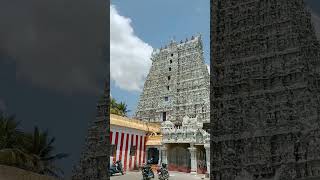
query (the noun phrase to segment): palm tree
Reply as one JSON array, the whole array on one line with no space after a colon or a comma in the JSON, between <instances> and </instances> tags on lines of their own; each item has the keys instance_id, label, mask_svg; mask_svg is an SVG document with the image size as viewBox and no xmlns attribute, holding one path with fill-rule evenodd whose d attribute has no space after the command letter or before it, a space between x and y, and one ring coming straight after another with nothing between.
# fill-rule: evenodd
<instances>
[{"instance_id":1,"label":"palm tree","mask_svg":"<svg viewBox=\"0 0 320 180\"><path fill-rule=\"evenodd\" d=\"M117 108L117 103L115 99L114 98L110 98L110 108Z\"/></svg>"},{"instance_id":2,"label":"palm tree","mask_svg":"<svg viewBox=\"0 0 320 180\"><path fill-rule=\"evenodd\" d=\"M13 116L7 116L6 114L2 113L0 115L0 164L19 167L19 168L28 169L33 166L32 165L32 157L23 150L23 145L26 139L23 132L18 129L19 124L20 123L15 121L15 117Z\"/></svg>"},{"instance_id":3,"label":"palm tree","mask_svg":"<svg viewBox=\"0 0 320 180\"><path fill-rule=\"evenodd\" d=\"M110 113L112 114L121 115L121 114L117 106L118 106L118 105L115 99L114 98L110 98Z\"/></svg>"},{"instance_id":4,"label":"palm tree","mask_svg":"<svg viewBox=\"0 0 320 180\"><path fill-rule=\"evenodd\" d=\"M131 111L127 109L127 104L123 103L125 102L121 102L118 104L118 108L120 112L123 116L127 116L127 113Z\"/></svg>"},{"instance_id":5,"label":"palm tree","mask_svg":"<svg viewBox=\"0 0 320 180\"><path fill-rule=\"evenodd\" d=\"M9 148L13 148L17 145L19 144L19 140L21 140L22 134L22 133L18 128L19 124L20 123L15 121L15 117L13 116L8 116L3 113L3 114L0 115L0 149Z\"/></svg>"},{"instance_id":6,"label":"palm tree","mask_svg":"<svg viewBox=\"0 0 320 180\"><path fill-rule=\"evenodd\" d=\"M0 164L17 167L35 172L41 174L49 175L58 177L63 174L62 170L56 167L54 163L56 160L64 158L69 155L63 153L57 154L53 154L55 138L49 138L48 132L40 132L36 126L33 133L24 133L18 129L19 123L16 121L14 116L8 116L2 113L0 116Z\"/></svg>"},{"instance_id":7,"label":"palm tree","mask_svg":"<svg viewBox=\"0 0 320 180\"><path fill-rule=\"evenodd\" d=\"M117 101L113 98L111 98L110 101L110 113L113 114L114 114L122 116L127 116L127 113L131 111L127 109L127 104L126 104L123 102L117 103Z\"/></svg>"},{"instance_id":8,"label":"palm tree","mask_svg":"<svg viewBox=\"0 0 320 180\"><path fill-rule=\"evenodd\" d=\"M26 144L25 148L28 153L29 154L33 156L34 171L40 174L42 174L59 177L63 175L63 171L55 166L55 161L64 158L68 157L68 154L62 153L57 154L53 154L54 147L53 144L55 142L55 138L49 138L48 133L47 131L43 132L39 131L38 127L35 127L34 130L33 134L28 134L29 140Z\"/></svg>"}]
</instances>

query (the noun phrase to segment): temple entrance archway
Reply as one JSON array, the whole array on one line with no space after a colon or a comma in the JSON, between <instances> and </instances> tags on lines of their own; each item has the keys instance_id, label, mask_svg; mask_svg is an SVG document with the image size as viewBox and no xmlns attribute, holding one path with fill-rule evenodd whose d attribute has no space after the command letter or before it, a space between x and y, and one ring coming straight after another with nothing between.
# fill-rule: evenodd
<instances>
[{"instance_id":1,"label":"temple entrance archway","mask_svg":"<svg viewBox=\"0 0 320 180\"><path fill-rule=\"evenodd\" d=\"M148 148L147 155L147 160L150 160L152 157L152 162L150 163L154 164L158 164L159 158L159 152L158 148L154 148L155 147L151 148Z\"/></svg>"},{"instance_id":2,"label":"temple entrance archway","mask_svg":"<svg viewBox=\"0 0 320 180\"><path fill-rule=\"evenodd\" d=\"M205 174L207 172L206 157L206 151L204 147L205 146L198 146L196 147L197 149L197 154L196 152L197 160L197 173L201 174Z\"/></svg>"},{"instance_id":3,"label":"temple entrance archway","mask_svg":"<svg viewBox=\"0 0 320 180\"><path fill-rule=\"evenodd\" d=\"M170 144L168 150L168 167L169 171L174 171L185 172L189 173L191 170L191 164L190 153L188 149L189 145L190 144Z\"/></svg>"}]
</instances>

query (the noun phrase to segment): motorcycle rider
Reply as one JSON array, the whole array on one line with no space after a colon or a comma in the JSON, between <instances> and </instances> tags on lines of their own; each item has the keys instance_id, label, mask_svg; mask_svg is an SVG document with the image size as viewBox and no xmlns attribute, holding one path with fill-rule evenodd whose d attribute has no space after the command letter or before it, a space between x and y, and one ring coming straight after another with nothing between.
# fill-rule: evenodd
<instances>
[{"instance_id":1,"label":"motorcycle rider","mask_svg":"<svg viewBox=\"0 0 320 180\"><path fill-rule=\"evenodd\" d=\"M116 174L117 173L121 173L123 176L124 172L123 174L122 164L120 160L119 160L114 163L113 164L110 169L109 171L110 175Z\"/></svg>"},{"instance_id":2,"label":"motorcycle rider","mask_svg":"<svg viewBox=\"0 0 320 180\"><path fill-rule=\"evenodd\" d=\"M168 180L169 178L169 172L168 172L166 164L162 163L162 165L160 169L158 169L158 174L159 180Z\"/></svg>"},{"instance_id":3,"label":"motorcycle rider","mask_svg":"<svg viewBox=\"0 0 320 180\"><path fill-rule=\"evenodd\" d=\"M154 174L151 167L152 161L152 159L148 160L147 163L143 166L142 167L142 172L143 180L151 180L149 179L154 178Z\"/></svg>"}]
</instances>

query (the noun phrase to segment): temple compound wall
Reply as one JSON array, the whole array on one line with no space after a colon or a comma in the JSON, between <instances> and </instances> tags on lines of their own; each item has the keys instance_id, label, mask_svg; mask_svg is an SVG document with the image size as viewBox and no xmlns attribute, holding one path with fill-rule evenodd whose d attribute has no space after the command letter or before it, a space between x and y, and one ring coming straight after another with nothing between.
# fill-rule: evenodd
<instances>
[{"instance_id":1,"label":"temple compound wall","mask_svg":"<svg viewBox=\"0 0 320 180\"><path fill-rule=\"evenodd\" d=\"M304 0L212 0L211 9L211 96L213 100L211 104L211 177L220 180L235 180L239 179L260 180L268 179L272 180L315 179L320 179L320 131L319 127L320 117L320 48L310 17L310 13L305 8Z\"/></svg>"}]
</instances>

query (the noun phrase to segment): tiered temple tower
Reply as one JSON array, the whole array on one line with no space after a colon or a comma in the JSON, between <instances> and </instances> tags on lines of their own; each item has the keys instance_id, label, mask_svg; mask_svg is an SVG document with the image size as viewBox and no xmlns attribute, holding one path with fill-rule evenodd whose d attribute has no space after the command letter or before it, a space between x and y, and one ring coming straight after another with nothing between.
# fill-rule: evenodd
<instances>
[{"instance_id":1,"label":"tiered temple tower","mask_svg":"<svg viewBox=\"0 0 320 180\"><path fill-rule=\"evenodd\" d=\"M155 50L152 55L152 66L146 79L137 109L136 118L144 121L161 123L162 143L160 156L162 162L168 164L169 170L195 173L198 172L204 173L208 172L210 167L209 161L209 142L210 136L205 130L209 129L210 116L209 97L209 73L207 67L204 62L203 51L201 36L197 36L178 43L172 40L170 44L159 50Z\"/></svg>"},{"instance_id":2,"label":"tiered temple tower","mask_svg":"<svg viewBox=\"0 0 320 180\"><path fill-rule=\"evenodd\" d=\"M209 75L207 67L204 62L201 36L197 36L183 42L178 43L173 41L164 48L155 50L152 55L152 66L146 79L137 109L136 118L146 121L153 122L161 122L169 120L177 125L181 125L184 116L197 117L207 124L209 121Z\"/></svg>"},{"instance_id":3,"label":"tiered temple tower","mask_svg":"<svg viewBox=\"0 0 320 180\"><path fill-rule=\"evenodd\" d=\"M304 0L211 0L211 11L211 81L212 85L211 92L212 101L211 122L211 174L215 179L224 180L232 180L242 177L246 179L307 179L312 177L316 179L320 179L320 161L319 114L320 110L319 97L320 70L319 45L310 18L310 14L305 8Z\"/></svg>"},{"instance_id":4,"label":"tiered temple tower","mask_svg":"<svg viewBox=\"0 0 320 180\"><path fill-rule=\"evenodd\" d=\"M96 108L97 109L96 116L95 120L89 124L88 133L85 140L85 145L81 155L79 164L74 167L73 171L72 180L100 180L108 177L109 175L107 170L109 167L109 151L110 137L109 133L110 125L108 120L109 118L109 92L108 88L109 86L106 82L105 86L105 90L104 94L99 101Z\"/></svg>"}]
</instances>

